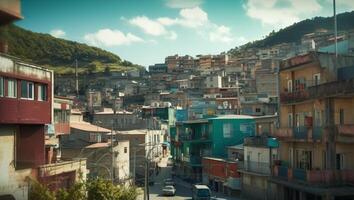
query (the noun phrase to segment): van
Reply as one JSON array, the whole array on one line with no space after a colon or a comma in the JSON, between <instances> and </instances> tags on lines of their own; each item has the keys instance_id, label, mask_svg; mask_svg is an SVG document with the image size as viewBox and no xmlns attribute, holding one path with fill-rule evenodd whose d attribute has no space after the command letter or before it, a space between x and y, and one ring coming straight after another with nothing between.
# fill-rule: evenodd
<instances>
[{"instance_id":1,"label":"van","mask_svg":"<svg viewBox=\"0 0 354 200\"><path fill-rule=\"evenodd\" d=\"M192 189L192 199L195 200L210 200L211 198L211 191L208 186L204 185L202 185L196 184L198 185L194 185Z\"/></svg>"}]
</instances>

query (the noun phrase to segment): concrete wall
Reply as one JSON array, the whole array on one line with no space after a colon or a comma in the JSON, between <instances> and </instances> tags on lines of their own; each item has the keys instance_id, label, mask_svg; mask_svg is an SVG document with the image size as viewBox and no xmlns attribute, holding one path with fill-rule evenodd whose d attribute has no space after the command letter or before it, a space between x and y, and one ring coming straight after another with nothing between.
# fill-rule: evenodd
<instances>
[{"instance_id":1,"label":"concrete wall","mask_svg":"<svg viewBox=\"0 0 354 200\"><path fill-rule=\"evenodd\" d=\"M116 163L115 170L116 177L120 180L125 180L129 178L131 172L130 171L130 152L129 141L119 141L118 145L115 147L115 151L118 152L115 162Z\"/></svg>"},{"instance_id":2,"label":"concrete wall","mask_svg":"<svg viewBox=\"0 0 354 200\"><path fill-rule=\"evenodd\" d=\"M29 183L25 182L26 177L32 177L33 175L31 169L15 170L15 155L14 151L15 147L15 142L16 126L8 126L0 125L0 169L1 173L0 180L0 195L4 195L9 194L13 196L17 199L26 200L28 196L28 184Z\"/></svg>"},{"instance_id":3,"label":"concrete wall","mask_svg":"<svg viewBox=\"0 0 354 200\"><path fill-rule=\"evenodd\" d=\"M249 174L243 173L242 176L242 192L241 194L244 199L261 200L267 199L268 176L260 176Z\"/></svg>"}]
</instances>

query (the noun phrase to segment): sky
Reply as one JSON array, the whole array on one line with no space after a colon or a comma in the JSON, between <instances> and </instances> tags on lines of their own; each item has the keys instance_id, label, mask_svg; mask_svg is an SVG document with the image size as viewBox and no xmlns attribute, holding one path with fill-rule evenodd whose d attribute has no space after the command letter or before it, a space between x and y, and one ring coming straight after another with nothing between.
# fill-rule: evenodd
<instances>
[{"instance_id":1,"label":"sky","mask_svg":"<svg viewBox=\"0 0 354 200\"><path fill-rule=\"evenodd\" d=\"M24 19L15 23L20 26L35 32L48 33L55 37L84 43L104 49L119 55L122 59L145 66L163 62L166 56L177 54L182 55L217 54L248 42L263 38L273 30L278 30L301 20L317 16L331 16L333 11L332 0L22 0L22 12ZM337 13L354 10L354 0L337 0Z\"/></svg>"}]
</instances>

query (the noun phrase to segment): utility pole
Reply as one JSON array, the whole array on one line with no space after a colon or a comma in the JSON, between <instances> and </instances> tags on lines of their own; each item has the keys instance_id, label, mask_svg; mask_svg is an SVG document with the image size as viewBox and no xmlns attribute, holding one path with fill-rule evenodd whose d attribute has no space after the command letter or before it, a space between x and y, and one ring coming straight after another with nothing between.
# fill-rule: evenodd
<instances>
[{"instance_id":1,"label":"utility pole","mask_svg":"<svg viewBox=\"0 0 354 200\"><path fill-rule=\"evenodd\" d=\"M79 60L75 59L75 87L77 98L79 96L79 92L78 81L78 61Z\"/></svg>"},{"instance_id":2,"label":"utility pole","mask_svg":"<svg viewBox=\"0 0 354 200\"><path fill-rule=\"evenodd\" d=\"M111 160L111 172L112 170L111 177L111 181L113 185L114 182L114 158L113 143L114 142L113 139L113 131L115 127L116 111L115 104L115 100L114 102L113 113L114 113L113 117L111 134L111 151L112 155Z\"/></svg>"},{"instance_id":3,"label":"utility pole","mask_svg":"<svg viewBox=\"0 0 354 200\"><path fill-rule=\"evenodd\" d=\"M328 97L325 102L326 119L326 123L327 135L328 135L326 145L326 168L330 170L335 170L336 168L336 148L335 137L337 130L335 126L334 113L334 103L333 98ZM336 5L335 0L333 0L333 4L334 24L335 48L334 67L334 73L337 74L336 69L337 71L337 32L336 11Z\"/></svg>"}]
</instances>

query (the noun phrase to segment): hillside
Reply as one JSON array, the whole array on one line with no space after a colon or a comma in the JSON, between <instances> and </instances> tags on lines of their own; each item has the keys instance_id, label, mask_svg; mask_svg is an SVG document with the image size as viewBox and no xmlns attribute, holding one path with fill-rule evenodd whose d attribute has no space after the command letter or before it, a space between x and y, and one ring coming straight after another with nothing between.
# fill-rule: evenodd
<instances>
[{"instance_id":1,"label":"hillside","mask_svg":"<svg viewBox=\"0 0 354 200\"><path fill-rule=\"evenodd\" d=\"M134 68L141 68L127 61L123 61L120 57L110 52L98 48L67 40L56 38L48 34L37 33L29 31L14 25L11 25L6 28L6 36L8 43L8 52L9 54L20 58L26 61L50 68L59 73L70 73L74 72L74 67L75 59L77 59L79 64L79 72L98 72L106 70L113 71L125 71Z\"/></svg>"},{"instance_id":2,"label":"hillside","mask_svg":"<svg viewBox=\"0 0 354 200\"><path fill-rule=\"evenodd\" d=\"M333 17L314 17L316 18L308 19L304 20L287 27L276 32L272 32L264 39L248 43L239 48L258 48L269 47L278 44L283 43L300 42L302 36L309 33L314 32L317 30L322 29L333 30ZM350 12L342 13L337 15L337 23L338 31L346 31L354 29L354 11ZM236 48L229 50L229 53L234 54L238 50L237 46Z\"/></svg>"}]
</instances>

